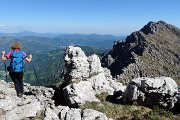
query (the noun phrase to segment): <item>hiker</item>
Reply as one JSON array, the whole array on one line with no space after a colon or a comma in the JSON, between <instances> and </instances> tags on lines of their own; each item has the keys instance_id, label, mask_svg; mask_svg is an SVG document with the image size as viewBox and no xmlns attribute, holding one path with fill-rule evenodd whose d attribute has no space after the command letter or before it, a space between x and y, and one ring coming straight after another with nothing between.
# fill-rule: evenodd
<instances>
[{"instance_id":1,"label":"hiker","mask_svg":"<svg viewBox=\"0 0 180 120\"><path fill-rule=\"evenodd\" d=\"M5 55L5 51L3 51L1 52L2 56L2 61L5 61L10 58L11 59L10 66L7 67L7 69L9 72L9 74L11 78L14 83L15 89L18 97L22 97L23 93L23 74L24 62L24 58L27 62L31 62L32 56L30 53L27 57L26 53L21 50L21 43L19 42L15 42L11 45L12 51Z\"/></svg>"}]
</instances>

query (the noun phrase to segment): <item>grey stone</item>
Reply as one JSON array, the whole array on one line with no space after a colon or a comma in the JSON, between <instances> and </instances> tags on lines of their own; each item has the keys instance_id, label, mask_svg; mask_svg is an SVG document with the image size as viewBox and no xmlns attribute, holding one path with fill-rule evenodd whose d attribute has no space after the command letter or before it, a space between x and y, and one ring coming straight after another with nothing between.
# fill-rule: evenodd
<instances>
[{"instance_id":1,"label":"grey stone","mask_svg":"<svg viewBox=\"0 0 180 120\"><path fill-rule=\"evenodd\" d=\"M59 118L55 112L50 108L46 108L45 115L45 116L44 120L59 120Z\"/></svg>"},{"instance_id":2,"label":"grey stone","mask_svg":"<svg viewBox=\"0 0 180 120\"><path fill-rule=\"evenodd\" d=\"M29 104L27 104L23 106L19 106L10 111L9 111L4 115L0 116L0 119L11 120L19 120L25 118L32 117L36 117L37 113L41 110L40 103L41 102L33 101Z\"/></svg>"},{"instance_id":3,"label":"grey stone","mask_svg":"<svg viewBox=\"0 0 180 120\"><path fill-rule=\"evenodd\" d=\"M81 110L79 109L72 109L74 108L70 109L71 110L67 111L65 120L81 120Z\"/></svg>"},{"instance_id":4,"label":"grey stone","mask_svg":"<svg viewBox=\"0 0 180 120\"><path fill-rule=\"evenodd\" d=\"M99 101L95 96L95 92L93 90L91 83L87 81L81 81L78 83L74 83L69 85L64 88L64 96L69 105L69 106L74 107L78 107L80 105L85 103L86 102L90 102L95 101L99 102Z\"/></svg>"},{"instance_id":5,"label":"grey stone","mask_svg":"<svg viewBox=\"0 0 180 120\"><path fill-rule=\"evenodd\" d=\"M177 102L177 99L178 87L176 83L172 78L168 77L164 77L148 78L142 77L144 78L141 78L133 79L128 85L125 92L124 93L124 98L127 103L135 103L139 105L144 105L151 106L156 105L169 109L173 108L175 103Z\"/></svg>"},{"instance_id":6,"label":"grey stone","mask_svg":"<svg viewBox=\"0 0 180 120\"><path fill-rule=\"evenodd\" d=\"M106 115L98 111L90 109L85 109L86 110L83 110L82 115L82 117L83 115L82 120L109 120L106 116Z\"/></svg>"}]
</instances>

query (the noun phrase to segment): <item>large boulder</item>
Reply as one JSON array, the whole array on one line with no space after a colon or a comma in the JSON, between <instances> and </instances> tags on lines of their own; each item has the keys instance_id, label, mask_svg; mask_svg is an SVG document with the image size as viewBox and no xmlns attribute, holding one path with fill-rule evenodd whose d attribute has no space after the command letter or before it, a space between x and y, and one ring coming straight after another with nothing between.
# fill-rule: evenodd
<instances>
[{"instance_id":1,"label":"large boulder","mask_svg":"<svg viewBox=\"0 0 180 120\"><path fill-rule=\"evenodd\" d=\"M172 78L168 77L163 77L149 78L143 77L141 78L133 79L128 85L124 93L123 97L126 103L134 103L139 105L152 106L156 105L165 108L170 109L174 107L174 105L177 101L178 91L178 87L176 83Z\"/></svg>"},{"instance_id":2,"label":"large boulder","mask_svg":"<svg viewBox=\"0 0 180 120\"><path fill-rule=\"evenodd\" d=\"M121 89L122 85L112 78L110 71L106 68L102 68L100 60L97 55L92 55L88 57L86 56L82 50L78 47L68 46L65 51L65 64L66 66L65 81L67 85L64 89L64 96L69 106L73 107L77 107L82 104L86 102L99 101L97 97L96 99L96 94L100 94L104 92L106 92L112 95L115 90Z\"/></svg>"}]
</instances>

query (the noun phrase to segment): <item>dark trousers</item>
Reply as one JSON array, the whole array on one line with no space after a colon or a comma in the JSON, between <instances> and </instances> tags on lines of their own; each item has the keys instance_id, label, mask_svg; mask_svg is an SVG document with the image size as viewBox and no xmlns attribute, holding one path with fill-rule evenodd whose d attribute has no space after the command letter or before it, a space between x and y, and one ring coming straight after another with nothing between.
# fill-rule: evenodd
<instances>
[{"instance_id":1,"label":"dark trousers","mask_svg":"<svg viewBox=\"0 0 180 120\"><path fill-rule=\"evenodd\" d=\"M17 93L17 94L22 93L23 93L23 79L22 81L23 77L23 72L10 72L9 74L11 78L14 83L15 89Z\"/></svg>"}]
</instances>

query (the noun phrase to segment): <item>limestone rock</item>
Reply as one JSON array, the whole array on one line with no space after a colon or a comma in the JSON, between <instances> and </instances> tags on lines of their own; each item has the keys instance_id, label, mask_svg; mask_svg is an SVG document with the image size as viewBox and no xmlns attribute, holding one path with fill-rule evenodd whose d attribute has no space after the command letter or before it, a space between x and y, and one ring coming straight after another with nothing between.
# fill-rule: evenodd
<instances>
[{"instance_id":1,"label":"limestone rock","mask_svg":"<svg viewBox=\"0 0 180 120\"><path fill-rule=\"evenodd\" d=\"M81 120L81 110L79 109L71 109L66 113L66 117L65 120Z\"/></svg>"},{"instance_id":2,"label":"limestone rock","mask_svg":"<svg viewBox=\"0 0 180 120\"><path fill-rule=\"evenodd\" d=\"M64 96L69 106L73 107L77 107L82 104L86 102L99 101L96 97L95 95L98 94L102 94L100 93L106 92L112 95L115 90L119 89L123 86L122 85L112 78L110 71L106 68L102 68L100 60L97 55L92 55L88 57L86 56L82 50L78 47L68 46L65 51L65 59L66 67L67 71L65 75L65 81L67 85L64 89Z\"/></svg>"},{"instance_id":3,"label":"limestone rock","mask_svg":"<svg viewBox=\"0 0 180 120\"><path fill-rule=\"evenodd\" d=\"M53 88L48 88L40 86L31 86L30 84L24 83L25 94L20 99L15 93L15 89L11 87L12 83L7 82L3 81L0 80L0 93L1 91L0 98L0 120L21 120L21 119L25 120L34 119L55 120L79 120L84 119L88 120L88 118L94 120L92 119L108 120L108 118L103 113L93 110L84 110L72 108L70 108L67 106L60 106L62 105L55 106L55 102L52 99L54 92ZM77 100L82 102L82 103L89 100L95 100L100 101L95 97L95 93L92 87L92 83L89 81L81 81L78 83L73 83L68 85L65 89L70 89L72 93L70 93L70 96L72 96L78 94L80 95L73 98L73 97L67 97L71 99L73 99L69 101L72 101L74 98L75 105ZM83 93L83 91L87 92L88 93Z\"/></svg>"},{"instance_id":4,"label":"limestone rock","mask_svg":"<svg viewBox=\"0 0 180 120\"><path fill-rule=\"evenodd\" d=\"M16 95L16 92L14 90L14 84L11 82L8 83L2 80L0 80L0 91L1 95ZM9 89L6 89L7 88Z\"/></svg>"},{"instance_id":5,"label":"limestone rock","mask_svg":"<svg viewBox=\"0 0 180 120\"><path fill-rule=\"evenodd\" d=\"M30 93L37 96L39 96L43 95L44 97L52 99L50 98L52 98L54 94L54 90L51 88L49 88L41 86L31 86L28 88L28 92L32 92Z\"/></svg>"},{"instance_id":6,"label":"limestone rock","mask_svg":"<svg viewBox=\"0 0 180 120\"><path fill-rule=\"evenodd\" d=\"M45 116L44 120L59 120L59 117L55 114L51 108L46 108Z\"/></svg>"},{"instance_id":7,"label":"limestone rock","mask_svg":"<svg viewBox=\"0 0 180 120\"><path fill-rule=\"evenodd\" d=\"M72 108L70 109L68 108L63 118L61 118L59 119L66 120L111 120L110 118L106 118L108 117L104 114L98 111L90 109L86 109L84 110Z\"/></svg>"},{"instance_id":8,"label":"limestone rock","mask_svg":"<svg viewBox=\"0 0 180 120\"><path fill-rule=\"evenodd\" d=\"M90 72L90 76L97 75L99 73L103 72L103 68L101 67L101 63L99 57L96 55L94 54L88 57L88 59Z\"/></svg>"},{"instance_id":9,"label":"limestone rock","mask_svg":"<svg viewBox=\"0 0 180 120\"><path fill-rule=\"evenodd\" d=\"M83 109L82 115L82 117L83 115L82 120L98 120L96 119L101 120L109 120L106 116L106 115L102 113L95 110L89 109L85 109L84 111Z\"/></svg>"},{"instance_id":10,"label":"limestone rock","mask_svg":"<svg viewBox=\"0 0 180 120\"><path fill-rule=\"evenodd\" d=\"M88 81L80 81L79 83L75 83L71 84L64 88L64 95L66 100L71 107L76 107L80 105L78 104L84 104L86 102L90 102L95 101L99 102L99 101L95 96L95 92L93 90L91 83Z\"/></svg>"},{"instance_id":11,"label":"limestone rock","mask_svg":"<svg viewBox=\"0 0 180 120\"><path fill-rule=\"evenodd\" d=\"M59 114L59 118L62 120L65 120L66 114L70 109L68 106L58 106L59 110L60 110Z\"/></svg>"},{"instance_id":12,"label":"limestone rock","mask_svg":"<svg viewBox=\"0 0 180 120\"><path fill-rule=\"evenodd\" d=\"M10 111L9 111L4 115L0 116L0 119L3 120L3 119L6 120L19 120L25 118L32 117L36 117L37 113L41 110L40 102L34 101L32 101L32 102L23 106L19 106L15 108Z\"/></svg>"},{"instance_id":13,"label":"limestone rock","mask_svg":"<svg viewBox=\"0 0 180 120\"><path fill-rule=\"evenodd\" d=\"M18 97L14 96L4 96L4 98L2 99L0 99L0 109L5 110L3 111L7 111L12 110L12 109L17 107L17 104L21 102L21 101Z\"/></svg>"},{"instance_id":14,"label":"limestone rock","mask_svg":"<svg viewBox=\"0 0 180 120\"><path fill-rule=\"evenodd\" d=\"M17 120L29 118L34 118L38 117L38 116L41 111L45 111L46 114L49 115L51 111L47 108L50 107L55 107L54 102L52 99L53 95L54 95L54 91L52 88L40 87L30 86L29 84L23 83L25 84L24 87L25 93L22 97L22 98L17 97L15 89L13 87L13 83L0 80L0 111L1 109L0 118L2 120Z\"/></svg>"},{"instance_id":15,"label":"limestone rock","mask_svg":"<svg viewBox=\"0 0 180 120\"><path fill-rule=\"evenodd\" d=\"M169 109L173 108L175 103L177 102L178 89L177 89L178 87L176 83L172 78L168 77L164 77L148 78L145 77L141 78L133 79L128 85L125 92L124 93L124 98L127 103L135 103L139 105L153 106L156 105Z\"/></svg>"},{"instance_id":16,"label":"limestone rock","mask_svg":"<svg viewBox=\"0 0 180 120\"><path fill-rule=\"evenodd\" d=\"M92 78L87 79L87 81L91 82L91 86L95 92L96 94L100 94L101 93L106 92L112 95L115 89L118 89L118 85L120 85L114 81L111 79L112 80L107 79L107 78L104 73L98 73L100 74L90 77Z\"/></svg>"},{"instance_id":17,"label":"limestone rock","mask_svg":"<svg viewBox=\"0 0 180 120\"><path fill-rule=\"evenodd\" d=\"M65 57L64 59L67 72L66 71L65 80L68 81L82 80L89 77L89 64L87 60L88 59L87 57L81 49L82 48L70 46L66 48L65 53Z\"/></svg>"}]
</instances>

